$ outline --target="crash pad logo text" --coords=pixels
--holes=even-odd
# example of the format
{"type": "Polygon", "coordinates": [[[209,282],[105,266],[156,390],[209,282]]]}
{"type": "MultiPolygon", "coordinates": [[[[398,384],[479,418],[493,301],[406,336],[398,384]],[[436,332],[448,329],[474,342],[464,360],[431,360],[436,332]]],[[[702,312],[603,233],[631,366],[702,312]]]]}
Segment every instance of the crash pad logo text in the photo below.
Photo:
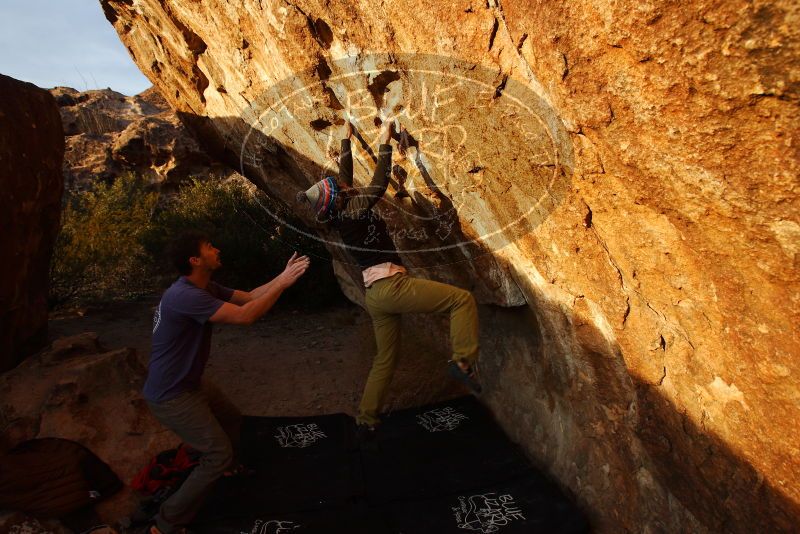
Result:
{"type": "Polygon", "coordinates": [[[240,532],[240,534],[284,534],[292,531],[302,526],[291,521],[284,521],[272,520],[266,521],[260,520],[256,520],[253,526],[249,532],[240,532]]]}
{"type": "Polygon", "coordinates": [[[467,497],[459,496],[459,506],[453,508],[458,528],[488,534],[499,532],[501,528],[516,520],[524,521],[525,517],[511,495],[503,495],[497,496],[494,492],[467,497]]]}
{"type": "Polygon", "coordinates": [[[459,426],[463,421],[469,418],[451,407],[431,410],[417,416],[418,423],[430,432],[448,431],[453,430],[459,426]]]}
{"type": "Polygon", "coordinates": [[[304,448],[313,444],[319,440],[327,437],[325,433],[320,430],[317,424],[311,423],[309,424],[298,424],[278,427],[278,433],[275,437],[282,448],[304,448]]]}

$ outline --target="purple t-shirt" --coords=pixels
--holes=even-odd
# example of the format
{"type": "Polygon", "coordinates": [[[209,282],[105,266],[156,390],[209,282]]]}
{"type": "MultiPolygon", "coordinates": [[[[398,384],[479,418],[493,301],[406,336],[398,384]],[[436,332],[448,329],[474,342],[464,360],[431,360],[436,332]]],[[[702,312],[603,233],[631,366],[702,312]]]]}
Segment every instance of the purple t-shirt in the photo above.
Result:
{"type": "Polygon", "coordinates": [[[143,391],[144,398],[151,402],[162,402],[176,397],[182,392],[198,388],[209,356],[212,331],[212,324],[208,320],[233,294],[233,290],[210,281],[206,289],[198,288],[183,275],[165,291],[154,315],[152,345],[147,377],[143,391]]]}

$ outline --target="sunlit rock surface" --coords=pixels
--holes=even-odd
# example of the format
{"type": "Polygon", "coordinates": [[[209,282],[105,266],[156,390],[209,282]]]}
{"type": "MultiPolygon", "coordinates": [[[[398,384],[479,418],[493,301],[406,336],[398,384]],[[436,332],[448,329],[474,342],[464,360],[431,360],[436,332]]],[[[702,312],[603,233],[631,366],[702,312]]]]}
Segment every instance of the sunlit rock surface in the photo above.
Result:
{"type": "Polygon", "coordinates": [[[65,186],[68,190],[90,189],[96,180],[110,181],[123,174],[134,174],[162,189],[173,189],[192,178],[203,179],[213,176],[223,178],[232,174],[230,169],[213,161],[181,123],[160,94],[151,88],[138,95],[129,97],[109,89],[80,92],[66,87],[56,87],[50,91],[56,99],[63,121],[66,146],[64,161],[65,186]]]}
{"type": "Polygon", "coordinates": [[[59,226],[63,181],[61,170],[64,151],[64,141],[58,109],[52,96],[46,91],[31,84],[0,75],[0,217],[0,247],[3,259],[0,263],[0,372],[11,368],[47,343],[47,300],[49,265],[54,243],[59,226]]]}
{"type": "MultiPolygon", "coordinates": [[[[374,148],[378,110],[398,114],[420,148],[408,151],[382,208],[414,273],[471,288],[484,304],[482,366],[489,404],[510,433],[590,510],[600,532],[720,531],[747,532],[793,528],[800,520],[800,402],[798,160],[800,77],[797,2],[540,2],[342,2],[102,0],[103,9],[140,68],[212,153],[285,202],[335,166],[344,107],[350,109],[360,135],[374,148]]],[[[358,270],[344,262],[335,264],[343,286],[353,300],[361,299],[358,270]]],[[[369,153],[357,142],[357,182],[367,182],[372,164],[369,153]]],[[[345,259],[333,238],[329,246],[336,257],[345,259]]]]}

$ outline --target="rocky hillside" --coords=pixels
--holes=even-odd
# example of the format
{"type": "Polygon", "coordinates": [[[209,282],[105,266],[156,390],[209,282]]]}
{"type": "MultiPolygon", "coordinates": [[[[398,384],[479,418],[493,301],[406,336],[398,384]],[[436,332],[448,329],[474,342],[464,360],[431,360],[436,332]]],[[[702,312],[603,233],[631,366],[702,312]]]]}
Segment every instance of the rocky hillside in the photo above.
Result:
{"type": "MultiPolygon", "coordinates": [[[[411,149],[398,163],[383,210],[405,261],[417,275],[450,281],[472,289],[484,304],[482,368],[489,393],[484,397],[506,428],[592,512],[599,532],[741,532],[789,530],[800,521],[800,387],[800,307],[800,198],[797,190],[800,77],[797,3],[596,1],[380,2],[262,1],[114,0],[100,3],[137,64],[207,149],[272,194],[290,203],[296,192],[333,170],[345,110],[358,127],[357,181],[366,182],[372,169],[376,124],[393,115],[409,129],[411,149]]],[[[334,237],[326,233],[340,279],[351,299],[361,299],[359,277],[334,237]]],[[[415,335],[439,331],[429,320],[416,326],[415,335]]]]}
{"type": "Polygon", "coordinates": [[[231,174],[230,169],[213,161],[181,123],[160,94],[152,88],[136,96],[128,97],[109,89],[80,92],[67,87],[58,87],[50,90],[58,103],[62,118],[66,142],[64,165],[65,184],[68,189],[86,189],[95,179],[110,180],[124,173],[135,173],[163,189],[175,188],[178,184],[191,178],[226,177],[231,174]]]}

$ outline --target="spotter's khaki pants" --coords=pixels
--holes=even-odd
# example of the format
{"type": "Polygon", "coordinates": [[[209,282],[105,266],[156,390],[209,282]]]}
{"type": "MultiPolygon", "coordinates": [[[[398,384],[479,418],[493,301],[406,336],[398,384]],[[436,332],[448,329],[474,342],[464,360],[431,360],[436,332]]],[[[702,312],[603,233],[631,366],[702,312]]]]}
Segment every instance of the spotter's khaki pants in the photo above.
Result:
{"type": "Polygon", "coordinates": [[[181,527],[191,523],[217,479],[221,477],[234,460],[234,455],[238,446],[241,415],[214,384],[204,382],[202,389],[183,392],[175,398],[159,403],[148,402],[149,408],[158,421],[177,434],[184,443],[202,453],[199,464],[173,495],[163,502],[156,518],[156,527],[164,534],[180,532],[181,527]]]}

